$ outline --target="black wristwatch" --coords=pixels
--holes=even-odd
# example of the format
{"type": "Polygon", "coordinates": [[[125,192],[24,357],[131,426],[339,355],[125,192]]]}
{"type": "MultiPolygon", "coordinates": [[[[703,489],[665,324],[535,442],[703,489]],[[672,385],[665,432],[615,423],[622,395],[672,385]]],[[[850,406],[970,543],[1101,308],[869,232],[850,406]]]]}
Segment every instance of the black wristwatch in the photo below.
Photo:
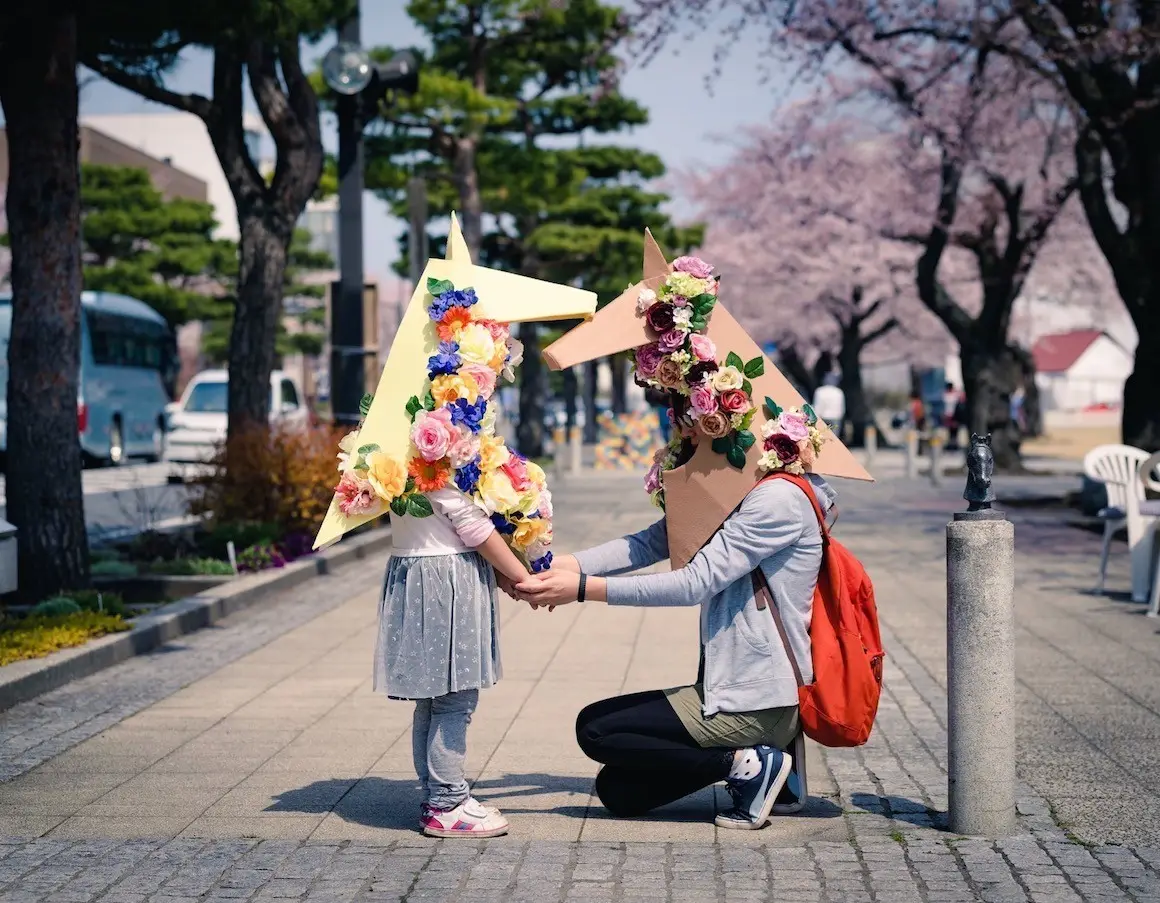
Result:
{"type": "Polygon", "coordinates": [[[579,581],[577,601],[581,603],[585,602],[586,582],[587,576],[582,572],[579,573],[579,581]]]}

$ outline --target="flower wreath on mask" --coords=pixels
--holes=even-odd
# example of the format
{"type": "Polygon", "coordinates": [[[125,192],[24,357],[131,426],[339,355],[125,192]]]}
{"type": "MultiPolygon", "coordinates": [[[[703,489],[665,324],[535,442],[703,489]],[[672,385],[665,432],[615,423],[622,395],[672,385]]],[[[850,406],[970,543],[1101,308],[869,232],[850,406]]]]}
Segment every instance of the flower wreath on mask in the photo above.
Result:
{"type": "MultiPolygon", "coordinates": [[[[510,325],[474,316],[478,299],[473,288],[456,289],[450,281],[428,279],[427,288],[432,298],[427,310],[440,343],[427,363],[428,385],[423,397],[412,396],[405,407],[411,420],[410,447],[406,463],[384,453],[375,443],[357,447],[358,429],[340,442],[339,467],[342,476],[334,493],[343,515],[378,515],[389,509],[393,514],[426,517],[434,513],[426,494],[453,484],[486,512],[512,549],[537,573],[551,566],[552,502],[544,472],[538,465],[505,446],[503,439],[495,435],[496,408],[490,402],[500,376],[510,382],[522,358],[522,344],[510,336],[510,325]]],[[[373,396],[363,398],[361,411],[365,418],[373,396]]]]}
{"type": "MultiPolygon", "coordinates": [[[[644,317],[656,340],[636,349],[634,365],[638,383],[668,392],[674,404],[668,413],[677,431],[672,441],[657,452],[644,485],[657,507],[664,508],[662,474],[676,467],[688,453],[687,441],[698,432],[711,440],[713,451],[723,455],[730,466],[743,470],[748,450],[757,442],[749,428],[756,414],[750,379],[764,375],[764,361],[760,355],[747,362],[731,351],[721,363],[714,343],[704,334],[717,299],[719,277],[712,275],[713,267],[697,257],[676,258],[671,272],[655,290],[643,287],[638,297],[638,314],[644,317]]],[[[784,411],[767,398],[765,402],[772,418],[763,428],[762,471],[770,472],[781,469],[798,474],[810,466],[824,440],[816,426],[818,419],[809,405],[784,411]]]]}

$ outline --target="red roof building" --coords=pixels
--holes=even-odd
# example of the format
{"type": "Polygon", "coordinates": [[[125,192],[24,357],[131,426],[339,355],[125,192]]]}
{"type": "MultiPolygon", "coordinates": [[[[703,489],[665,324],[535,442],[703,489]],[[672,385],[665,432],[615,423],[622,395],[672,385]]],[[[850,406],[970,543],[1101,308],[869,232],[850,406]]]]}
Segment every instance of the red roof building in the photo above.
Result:
{"type": "Polygon", "coordinates": [[[1043,336],[1036,341],[1032,350],[1036,371],[1040,373],[1062,373],[1068,371],[1079,359],[1104,333],[1100,330],[1088,329],[1043,336]]]}

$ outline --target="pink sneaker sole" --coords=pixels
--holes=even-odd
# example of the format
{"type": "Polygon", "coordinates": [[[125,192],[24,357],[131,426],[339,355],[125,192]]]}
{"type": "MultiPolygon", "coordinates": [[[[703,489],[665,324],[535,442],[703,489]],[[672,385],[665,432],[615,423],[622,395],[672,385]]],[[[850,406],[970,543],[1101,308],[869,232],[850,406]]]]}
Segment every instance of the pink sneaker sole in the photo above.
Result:
{"type": "Polygon", "coordinates": [[[443,827],[436,823],[432,824],[426,823],[422,825],[422,833],[427,836],[439,838],[490,838],[505,835],[508,831],[508,825],[496,828],[488,829],[458,821],[455,826],[448,828],[443,827]]]}

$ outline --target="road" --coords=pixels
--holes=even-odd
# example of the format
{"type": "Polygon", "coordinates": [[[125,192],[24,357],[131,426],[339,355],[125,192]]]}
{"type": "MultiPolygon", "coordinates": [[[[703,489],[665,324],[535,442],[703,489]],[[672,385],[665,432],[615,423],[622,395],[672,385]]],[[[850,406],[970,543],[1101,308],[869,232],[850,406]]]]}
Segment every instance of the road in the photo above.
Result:
{"type": "MultiPolygon", "coordinates": [[[[119,468],[86,469],[83,473],[86,523],[91,540],[113,532],[138,531],[187,514],[184,487],[167,485],[170,464],[133,463],[119,468]]],[[[6,514],[6,479],[0,474],[0,515],[6,514]]]]}

